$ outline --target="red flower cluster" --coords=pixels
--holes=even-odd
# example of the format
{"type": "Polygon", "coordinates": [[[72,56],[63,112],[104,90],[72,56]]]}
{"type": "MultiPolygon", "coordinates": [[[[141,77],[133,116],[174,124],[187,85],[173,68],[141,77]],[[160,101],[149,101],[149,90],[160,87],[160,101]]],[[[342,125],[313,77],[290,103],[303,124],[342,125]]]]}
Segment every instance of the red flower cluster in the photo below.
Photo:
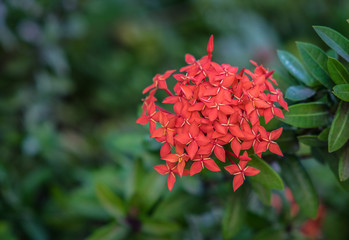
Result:
{"type": "Polygon", "coordinates": [[[211,60],[213,48],[213,36],[211,36],[207,48],[208,54],[197,61],[192,55],[186,54],[184,59],[188,65],[181,68],[179,74],[172,75],[176,82],[173,93],[168,89],[166,81],[176,70],[166,71],[163,75],[157,74],[153,79],[153,84],[143,90],[143,94],[150,92],[144,100],[143,113],[136,123],[145,124],[149,123],[151,137],[162,143],[160,154],[165,164],[153,167],[161,174],[168,174],[168,187],[171,191],[176,179],[175,175],[183,176],[188,174],[193,175],[201,171],[204,167],[211,171],[221,171],[212,157],[214,155],[224,163],[227,157],[232,165],[224,167],[228,172],[235,175],[233,183],[234,191],[242,184],[246,176],[254,176],[260,171],[247,165],[250,159],[246,151],[251,148],[259,156],[268,149],[274,153],[282,156],[281,150],[275,141],[281,134],[282,128],[268,133],[260,124],[259,117],[263,116],[267,124],[275,115],[284,118],[282,111],[274,105],[277,103],[287,110],[287,105],[280,90],[273,87],[272,83],[278,85],[272,77],[273,71],[269,71],[262,66],[258,66],[255,62],[251,61],[256,67],[254,72],[243,69],[239,72],[237,67],[226,64],[219,65],[211,60]],[[173,104],[173,110],[166,110],[155,104],[156,100],[155,93],[161,88],[169,95],[161,102],[165,104],[173,104]],[[238,163],[234,162],[230,156],[234,157],[238,163]]]}

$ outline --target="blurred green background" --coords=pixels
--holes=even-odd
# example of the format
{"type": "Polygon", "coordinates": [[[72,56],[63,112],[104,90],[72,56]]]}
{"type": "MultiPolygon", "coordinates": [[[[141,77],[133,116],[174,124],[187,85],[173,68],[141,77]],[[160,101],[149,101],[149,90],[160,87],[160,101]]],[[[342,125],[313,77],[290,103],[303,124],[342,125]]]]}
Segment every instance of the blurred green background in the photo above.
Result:
{"type": "MultiPolygon", "coordinates": [[[[32,239],[37,240],[58,239],[103,239],[103,234],[111,239],[222,239],[221,226],[222,210],[228,201],[232,178],[216,174],[206,174],[177,181],[173,192],[167,192],[166,177],[155,174],[151,167],[159,163],[159,146],[150,140],[147,128],[135,123],[139,113],[143,89],[151,84],[153,75],[184,66],[184,53],[190,53],[198,58],[204,55],[209,36],[214,33],[215,43],[213,58],[217,62],[252,68],[248,61],[252,59],[275,70],[280,66],[275,54],[277,49],[294,50],[296,40],[314,43],[326,48],[313,31],[312,25],[323,25],[331,27],[349,37],[349,26],[346,21],[349,11],[349,1],[340,0],[144,0],[4,0],[0,2],[0,200],[0,239],[32,239]],[[114,192],[118,209],[108,209],[102,197],[114,192]]],[[[348,196],[340,190],[331,173],[310,159],[308,165],[315,170],[311,174],[322,199],[329,207],[324,239],[345,239],[348,233],[348,196]]],[[[276,239],[286,231],[280,229],[297,227],[297,222],[271,211],[270,207],[262,207],[258,201],[246,213],[248,224],[243,226],[235,239],[247,239],[269,226],[276,239]],[[277,228],[284,223],[285,228],[277,228]]],[[[257,239],[265,239],[262,231],[257,239]]]]}

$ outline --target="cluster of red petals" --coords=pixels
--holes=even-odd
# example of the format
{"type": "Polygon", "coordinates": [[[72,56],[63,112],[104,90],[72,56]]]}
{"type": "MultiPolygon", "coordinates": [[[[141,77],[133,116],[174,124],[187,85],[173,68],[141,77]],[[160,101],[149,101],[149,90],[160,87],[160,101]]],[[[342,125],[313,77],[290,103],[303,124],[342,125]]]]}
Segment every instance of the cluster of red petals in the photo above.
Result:
{"type": "Polygon", "coordinates": [[[260,170],[247,166],[249,159],[246,151],[252,148],[259,157],[267,150],[282,156],[282,152],[275,141],[281,134],[282,128],[268,133],[261,125],[259,119],[262,115],[267,123],[275,116],[283,118],[283,113],[275,104],[279,105],[287,110],[287,104],[284,100],[282,92],[274,87],[277,83],[272,77],[273,72],[251,61],[255,68],[254,72],[244,69],[238,71],[238,67],[227,64],[221,64],[211,61],[213,46],[213,36],[211,36],[207,48],[208,54],[197,61],[192,55],[186,54],[185,59],[187,66],[180,68],[180,73],[174,74],[175,70],[166,71],[163,75],[157,74],[153,79],[153,83],[148,87],[144,89],[143,94],[149,93],[143,101],[143,112],[137,123],[144,125],[148,123],[151,137],[162,143],[160,154],[165,163],[154,167],[160,174],[168,174],[168,187],[170,191],[176,179],[175,175],[183,176],[188,174],[193,175],[205,168],[211,171],[221,171],[212,156],[223,162],[228,158],[232,165],[224,167],[228,172],[235,175],[233,185],[235,190],[242,184],[246,176],[256,175],[260,170]],[[172,104],[168,111],[156,104],[157,100],[154,94],[159,90],[164,91],[169,95],[161,102],[166,105],[172,104]],[[169,90],[166,81],[172,76],[175,82],[173,91],[169,90]],[[235,163],[229,156],[234,156],[235,163]]]}

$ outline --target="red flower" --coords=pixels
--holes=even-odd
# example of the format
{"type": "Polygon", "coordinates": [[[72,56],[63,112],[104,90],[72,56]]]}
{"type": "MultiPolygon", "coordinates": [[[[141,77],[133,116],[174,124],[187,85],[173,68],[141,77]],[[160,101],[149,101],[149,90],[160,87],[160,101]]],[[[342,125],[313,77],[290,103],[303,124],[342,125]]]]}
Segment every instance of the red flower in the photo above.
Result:
{"type": "Polygon", "coordinates": [[[182,177],[184,173],[184,169],[186,162],[189,158],[187,154],[185,154],[183,148],[179,147],[176,148],[178,149],[176,149],[178,153],[176,154],[169,154],[166,156],[162,158],[168,162],[173,163],[177,163],[177,168],[178,174],[182,177]]]}
{"type": "Polygon", "coordinates": [[[174,70],[168,70],[170,71],[166,71],[163,75],[158,74],[157,73],[153,79],[153,84],[149,86],[143,90],[143,94],[147,93],[150,90],[154,88],[166,89],[167,91],[167,85],[165,80],[174,72],[176,71],[174,70]]]}
{"type": "Polygon", "coordinates": [[[203,155],[200,155],[193,159],[193,164],[191,165],[190,172],[190,176],[191,176],[198,173],[205,167],[209,170],[212,171],[220,171],[220,169],[212,158],[206,157],[208,156],[204,157],[203,155]]]}
{"type": "Polygon", "coordinates": [[[225,167],[225,168],[230,174],[234,175],[233,184],[233,188],[235,192],[243,183],[245,179],[245,176],[253,176],[259,173],[261,171],[259,170],[249,166],[246,166],[248,161],[239,160],[241,161],[237,164],[233,164],[225,167]]]}
{"type": "Polygon", "coordinates": [[[171,191],[175,180],[175,174],[183,176],[189,173],[193,175],[201,171],[204,167],[211,171],[221,171],[215,161],[219,160],[225,163],[226,155],[233,165],[225,167],[227,171],[235,175],[233,183],[235,191],[243,182],[245,177],[257,174],[259,170],[246,166],[249,157],[246,151],[240,156],[241,150],[248,150],[252,148],[259,157],[264,152],[268,150],[279,155],[283,155],[275,140],[281,135],[281,129],[268,133],[261,125],[259,120],[262,115],[267,123],[275,116],[284,117],[279,105],[287,111],[287,104],[284,100],[282,92],[273,86],[278,84],[272,77],[273,72],[251,61],[255,68],[253,72],[243,68],[242,70],[228,64],[219,64],[212,61],[213,43],[213,36],[211,36],[207,46],[207,55],[198,60],[190,54],[185,55],[186,66],[179,69],[181,73],[172,75],[176,71],[172,70],[166,71],[163,75],[157,74],[153,79],[153,83],[148,87],[144,89],[143,93],[150,93],[144,100],[142,115],[137,119],[137,123],[144,124],[149,123],[149,129],[152,138],[163,144],[160,151],[161,158],[166,161],[166,165],[159,165],[154,168],[161,174],[168,174],[168,186],[171,191]],[[161,101],[165,104],[173,104],[172,111],[168,111],[156,104],[157,100],[155,95],[159,89],[163,89],[169,96],[161,101]],[[174,95],[168,88],[166,80],[174,81],[174,95]],[[227,155],[231,155],[239,159],[239,163],[235,164],[227,155]]]}
{"type": "Polygon", "coordinates": [[[280,128],[269,133],[262,127],[259,127],[259,129],[261,141],[258,146],[257,151],[257,153],[261,153],[264,152],[269,149],[272,152],[278,155],[283,156],[283,155],[277,143],[273,141],[279,138],[282,132],[282,128],[280,128]]]}
{"type": "MultiPolygon", "coordinates": [[[[178,174],[178,170],[176,165],[174,163],[168,162],[167,161],[166,165],[158,165],[154,166],[154,169],[158,172],[163,175],[168,174],[167,185],[168,183],[168,189],[171,191],[176,180],[175,174],[178,174]]],[[[187,175],[189,171],[185,171],[184,170],[183,175],[187,175]]]]}

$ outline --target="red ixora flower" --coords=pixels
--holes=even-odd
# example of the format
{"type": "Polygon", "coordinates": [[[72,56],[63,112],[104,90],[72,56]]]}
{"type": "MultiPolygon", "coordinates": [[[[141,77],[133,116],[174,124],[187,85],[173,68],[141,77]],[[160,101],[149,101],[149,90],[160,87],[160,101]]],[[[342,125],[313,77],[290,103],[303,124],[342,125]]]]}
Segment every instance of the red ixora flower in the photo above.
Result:
{"type": "Polygon", "coordinates": [[[149,130],[152,138],[163,144],[160,151],[161,159],[166,163],[153,167],[161,174],[168,174],[168,189],[172,189],[176,179],[175,175],[184,176],[189,174],[193,175],[205,168],[211,171],[221,171],[220,167],[216,163],[217,159],[222,162],[228,159],[231,164],[224,167],[230,174],[234,175],[233,188],[235,192],[243,183],[246,176],[252,176],[257,174],[261,171],[247,165],[251,159],[248,155],[247,150],[261,157],[266,150],[282,156],[282,152],[275,141],[282,134],[282,127],[272,132],[267,132],[260,122],[260,116],[264,117],[266,124],[275,116],[283,118],[283,114],[279,106],[288,110],[287,104],[284,100],[282,92],[273,86],[278,84],[272,77],[273,72],[256,63],[251,61],[255,68],[253,72],[244,68],[239,71],[237,67],[226,64],[219,64],[212,61],[213,43],[213,36],[211,36],[207,46],[207,55],[198,60],[190,54],[185,55],[186,66],[180,68],[180,73],[172,75],[176,70],[169,70],[162,74],[156,74],[151,85],[145,88],[142,94],[149,94],[143,101],[143,113],[136,122],[143,125],[149,123],[149,130]],[[158,104],[155,95],[158,90],[165,91],[168,96],[162,101],[162,105],[174,105],[165,109],[158,104]],[[168,88],[166,80],[175,81],[173,92],[168,88]],[[234,162],[231,157],[236,158],[234,162]]]}

